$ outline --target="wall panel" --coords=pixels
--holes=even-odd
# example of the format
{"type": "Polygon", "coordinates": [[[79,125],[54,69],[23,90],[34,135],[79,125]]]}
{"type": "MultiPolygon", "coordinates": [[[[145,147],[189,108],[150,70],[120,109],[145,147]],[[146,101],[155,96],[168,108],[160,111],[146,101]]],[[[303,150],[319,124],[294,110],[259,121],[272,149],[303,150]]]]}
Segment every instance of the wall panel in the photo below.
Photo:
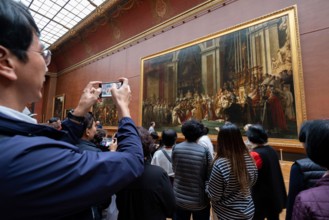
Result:
{"type": "MultiPolygon", "coordinates": [[[[78,101],[81,92],[85,84],[90,80],[100,79],[105,81],[114,80],[121,75],[130,79],[130,83],[133,94],[133,100],[131,104],[131,112],[134,119],[137,123],[141,122],[139,118],[140,104],[140,92],[141,88],[140,81],[141,68],[140,66],[141,58],[208,35],[265,15],[296,4],[298,13],[303,68],[307,118],[312,119],[329,117],[329,104],[327,96],[329,90],[327,86],[329,79],[328,75],[329,63],[326,59],[329,57],[329,1],[319,0],[278,0],[265,3],[261,0],[237,0],[232,3],[201,16],[146,40],[142,40],[132,46],[128,45],[120,51],[93,62],[87,65],[65,73],[58,77],[56,94],[67,94],[66,107],[74,106],[78,101]]],[[[132,10],[124,13],[117,20],[126,38],[151,27],[155,24],[159,24],[160,20],[156,20],[153,13],[145,14],[151,7],[152,1],[142,1],[142,3],[132,10]],[[132,26],[129,22],[136,24],[132,26]]],[[[56,65],[60,71],[81,61],[85,58],[86,50],[86,45],[77,42],[72,44],[71,50],[67,48],[54,56],[56,65]]],[[[92,45],[107,45],[103,42],[106,37],[112,38],[109,34],[112,28],[99,29],[95,32],[98,36],[92,35],[86,40],[92,45]]],[[[168,13],[172,16],[186,9],[181,6],[190,1],[168,1],[168,13]],[[176,3],[179,10],[175,11],[176,3]]],[[[191,7],[204,1],[194,1],[189,6],[191,7]]],[[[97,48],[97,51],[101,51],[109,48],[97,48]]]]}

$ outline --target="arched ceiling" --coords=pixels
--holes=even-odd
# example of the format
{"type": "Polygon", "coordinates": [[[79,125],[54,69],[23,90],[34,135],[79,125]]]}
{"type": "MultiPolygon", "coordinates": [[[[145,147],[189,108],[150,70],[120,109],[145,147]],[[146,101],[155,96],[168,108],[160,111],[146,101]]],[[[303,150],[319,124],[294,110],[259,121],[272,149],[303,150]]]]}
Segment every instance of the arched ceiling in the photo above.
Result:
{"type": "Polygon", "coordinates": [[[73,34],[85,25],[92,21],[97,15],[121,2],[125,2],[122,0],[18,0],[28,7],[38,26],[41,32],[41,40],[45,45],[48,49],[50,47],[63,38],[66,38],[73,34]]]}

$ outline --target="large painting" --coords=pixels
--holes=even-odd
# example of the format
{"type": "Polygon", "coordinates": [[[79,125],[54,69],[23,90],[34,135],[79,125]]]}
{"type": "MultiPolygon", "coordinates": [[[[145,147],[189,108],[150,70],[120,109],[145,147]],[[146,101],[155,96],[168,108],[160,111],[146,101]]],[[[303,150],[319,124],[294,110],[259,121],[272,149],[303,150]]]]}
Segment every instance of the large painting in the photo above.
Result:
{"type": "Polygon", "coordinates": [[[270,138],[285,140],[297,139],[299,126],[306,118],[299,42],[296,9],[292,7],[205,37],[174,48],[151,55],[142,59],[142,106],[141,113],[143,127],[148,127],[150,123],[155,120],[157,131],[161,131],[165,128],[173,128],[180,132],[181,126],[186,120],[195,119],[202,121],[210,130],[211,134],[216,134],[215,128],[228,121],[237,124],[243,132],[243,125],[257,123],[263,125],[268,132],[270,138]]]}
{"type": "Polygon", "coordinates": [[[93,106],[92,111],[94,116],[96,120],[100,121],[103,126],[117,126],[118,124],[118,112],[114,103],[111,97],[109,98],[103,98],[100,100],[93,106]]]}

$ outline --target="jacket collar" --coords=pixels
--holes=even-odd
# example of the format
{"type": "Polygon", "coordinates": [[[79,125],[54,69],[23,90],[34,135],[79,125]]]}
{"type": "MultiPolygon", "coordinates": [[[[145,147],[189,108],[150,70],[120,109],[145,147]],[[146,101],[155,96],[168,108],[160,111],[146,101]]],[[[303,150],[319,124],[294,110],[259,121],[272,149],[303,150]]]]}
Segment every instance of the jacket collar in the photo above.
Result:
{"type": "Polygon", "coordinates": [[[0,106],[0,113],[2,113],[12,118],[23,121],[35,124],[37,124],[37,123],[36,119],[33,118],[26,114],[25,114],[22,112],[17,111],[10,108],[8,108],[4,106],[0,106]]]}
{"type": "Polygon", "coordinates": [[[65,131],[59,131],[49,126],[30,123],[25,121],[20,120],[16,118],[3,113],[4,112],[0,112],[0,135],[7,136],[13,136],[17,135],[28,136],[43,136],[50,137],[50,138],[58,140],[62,138],[66,133],[65,131]]]}

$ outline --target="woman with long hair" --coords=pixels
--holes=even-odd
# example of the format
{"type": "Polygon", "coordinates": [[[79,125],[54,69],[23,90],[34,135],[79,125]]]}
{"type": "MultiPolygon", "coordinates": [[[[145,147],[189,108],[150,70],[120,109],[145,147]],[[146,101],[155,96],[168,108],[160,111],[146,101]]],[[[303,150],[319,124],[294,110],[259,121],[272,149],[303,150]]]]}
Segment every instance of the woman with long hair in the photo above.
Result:
{"type": "Polygon", "coordinates": [[[257,169],[242,138],[241,132],[237,126],[231,123],[227,123],[220,128],[217,139],[217,154],[214,159],[210,178],[206,190],[211,200],[213,209],[219,219],[252,219],[254,212],[254,206],[251,194],[251,188],[255,183],[257,179],[257,169]]]}

